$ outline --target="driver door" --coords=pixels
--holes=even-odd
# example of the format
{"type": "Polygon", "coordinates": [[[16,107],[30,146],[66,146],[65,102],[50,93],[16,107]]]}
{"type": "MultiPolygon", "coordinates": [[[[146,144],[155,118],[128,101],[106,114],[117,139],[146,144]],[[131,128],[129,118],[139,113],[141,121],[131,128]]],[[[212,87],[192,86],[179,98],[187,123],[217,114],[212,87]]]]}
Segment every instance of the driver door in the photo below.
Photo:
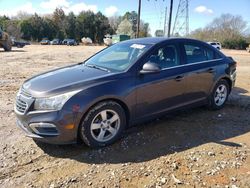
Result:
{"type": "Polygon", "coordinates": [[[154,50],[146,59],[144,63],[149,62],[157,63],[161,68],[161,72],[155,73],[139,74],[137,78],[137,102],[136,113],[138,118],[141,118],[152,115],[176,108],[185,104],[185,99],[184,95],[186,88],[186,80],[185,76],[186,70],[185,66],[182,66],[182,59],[179,52],[180,52],[178,45],[172,44],[166,44],[154,50]]]}

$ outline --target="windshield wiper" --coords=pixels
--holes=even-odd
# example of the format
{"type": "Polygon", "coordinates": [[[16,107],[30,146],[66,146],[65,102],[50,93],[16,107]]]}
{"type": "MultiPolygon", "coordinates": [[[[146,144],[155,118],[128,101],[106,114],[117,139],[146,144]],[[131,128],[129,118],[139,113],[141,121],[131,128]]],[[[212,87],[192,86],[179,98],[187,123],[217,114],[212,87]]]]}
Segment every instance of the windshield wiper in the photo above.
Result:
{"type": "Polygon", "coordinates": [[[83,64],[86,66],[97,69],[102,70],[108,72],[109,72],[111,71],[107,69],[96,65],[90,64],[83,64]]]}

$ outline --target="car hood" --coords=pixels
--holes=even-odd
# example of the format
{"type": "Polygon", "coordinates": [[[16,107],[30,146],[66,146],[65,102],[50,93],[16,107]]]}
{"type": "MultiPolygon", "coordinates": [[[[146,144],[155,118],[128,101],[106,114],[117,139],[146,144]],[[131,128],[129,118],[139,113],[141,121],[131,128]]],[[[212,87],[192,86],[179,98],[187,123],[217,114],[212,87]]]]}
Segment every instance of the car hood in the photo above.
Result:
{"type": "Polygon", "coordinates": [[[71,91],[80,89],[84,89],[84,88],[94,84],[99,84],[107,81],[107,79],[102,79],[104,78],[114,74],[115,73],[108,72],[101,70],[85,66],[84,64],[74,65],[54,70],[35,76],[28,80],[23,83],[23,89],[30,93],[33,97],[44,97],[51,96],[62,93],[66,91],[71,91]]]}

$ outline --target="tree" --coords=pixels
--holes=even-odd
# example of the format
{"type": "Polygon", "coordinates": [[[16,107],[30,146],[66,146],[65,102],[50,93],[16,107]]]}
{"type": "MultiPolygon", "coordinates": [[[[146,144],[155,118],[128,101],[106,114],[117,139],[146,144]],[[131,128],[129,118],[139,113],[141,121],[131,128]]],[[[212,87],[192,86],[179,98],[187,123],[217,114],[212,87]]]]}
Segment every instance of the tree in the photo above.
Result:
{"type": "Polygon", "coordinates": [[[65,36],[66,35],[65,28],[65,19],[66,17],[64,12],[62,8],[56,8],[53,14],[53,20],[55,24],[57,30],[56,37],[62,40],[65,36]]]}
{"type": "Polygon", "coordinates": [[[70,12],[66,18],[65,21],[65,30],[67,38],[75,38],[76,36],[76,17],[73,12],[70,12]]]}
{"type": "Polygon", "coordinates": [[[16,16],[12,17],[12,19],[19,20],[24,20],[29,19],[32,15],[27,13],[23,11],[19,11],[16,16]]]}
{"type": "Polygon", "coordinates": [[[148,23],[144,23],[141,19],[140,24],[140,28],[139,37],[147,37],[151,36],[149,32],[150,32],[149,24],[148,23]]]}
{"type": "Polygon", "coordinates": [[[200,28],[195,30],[196,31],[191,32],[190,37],[198,39],[205,41],[217,41],[221,42],[223,47],[227,48],[240,49],[244,49],[247,44],[247,39],[245,35],[247,32],[247,24],[243,19],[241,16],[236,16],[229,14],[222,14],[220,17],[216,18],[209,24],[204,28],[200,28]]]}
{"type": "Polygon", "coordinates": [[[91,11],[83,11],[77,16],[76,23],[77,40],[81,40],[82,37],[87,37],[91,38],[95,43],[95,23],[96,25],[95,14],[91,11]]]}
{"type": "Polygon", "coordinates": [[[54,20],[52,20],[47,17],[45,18],[43,18],[42,21],[43,21],[42,24],[42,28],[41,32],[43,36],[46,36],[49,40],[53,40],[51,39],[55,38],[57,31],[56,24],[52,21],[54,20]]]}
{"type": "Polygon", "coordinates": [[[238,37],[243,35],[247,28],[247,22],[243,20],[244,19],[240,16],[236,16],[229,14],[222,14],[219,18],[215,18],[209,26],[210,28],[214,30],[214,34],[218,35],[219,34],[221,39],[230,38],[238,38],[238,37]]]}
{"type": "Polygon", "coordinates": [[[10,18],[4,15],[5,16],[0,16],[0,27],[4,30],[5,30],[7,23],[10,19],[10,18]]]}
{"type": "Polygon", "coordinates": [[[26,40],[31,40],[33,35],[33,31],[31,21],[31,19],[25,19],[27,20],[22,20],[20,24],[20,26],[22,34],[22,38],[26,40]]]}
{"type": "MultiPolygon", "coordinates": [[[[125,13],[124,16],[115,16],[108,18],[100,12],[95,13],[91,11],[83,11],[76,15],[71,11],[67,16],[61,8],[56,8],[53,14],[49,14],[44,16],[40,16],[37,14],[30,15],[23,12],[19,12],[17,16],[11,18],[11,19],[5,16],[0,16],[0,26],[5,30],[7,28],[11,35],[28,40],[40,41],[41,39],[46,37],[50,40],[56,37],[60,39],[69,38],[74,38],[79,41],[84,37],[88,37],[92,39],[93,42],[102,43],[103,39],[106,34],[114,34],[116,30],[120,34],[126,34],[134,37],[136,29],[137,19],[137,13],[134,11],[125,13]]],[[[140,37],[149,36],[149,24],[141,21],[140,28],[140,37]]]]}
{"type": "MultiPolygon", "coordinates": [[[[121,23],[122,19],[122,17],[120,16],[116,16],[116,15],[108,18],[109,20],[110,27],[111,27],[113,32],[114,32],[118,29],[118,25],[121,23]]],[[[108,33],[112,35],[113,34],[115,33],[108,33]]]]}
{"type": "Polygon", "coordinates": [[[22,35],[20,26],[18,21],[16,20],[11,20],[7,22],[6,27],[6,32],[11,36],[17,39],[20,39],[22,35]]]}
{"type": "Polygon", "coordinates": [[[133,11],[130,12],[126,12],[124,16],[123,15],[123,20],[126,19],[129,21],[130,21],[130,22],[132,25],[133,37],[132,35],[130,36],[135,38],[136,37],[137,25],[137,20],[138,16],[137,12],[133,11]]]}
{"type": "Polygon", "coordinates": [[[244,34],[247,29],[247,25],[245,21],[243,20],[241,16],[236,16],[229,14],[222,14],[220,17],[216,18],[209,24],[204,28],[199,28],[192,32],[191,33],[190,37],[191,37],[206,41],[218,40],[218,41],[222,42],[228,39],[240,39],[244,34]]]}
{"type": "Polygon", "coordinates": [[[47,37],[47,35],[46,37],[47,33],[43,33],[42,31],[43,23],[43,19],[35,13],[31,18],[30,20],[32,33],[32,39],[36,41],[40,41],[42,38],[47,37]]]}
{"type": "Polygon", "coordinates": [[[134,36],[134,33],[132,27],[133,27],[131,23],[130,24],[129,20],[125,19],[119,24],[117,31],[115,32],[118,34],[125,34],[130,36],[134,36]]]}
{"type": "Polygon", "coordinates": [[[104,36],[109,33],[113,33],[113,31],[111,27],[110,26],[108,18],[105,16],[100,12],[98,12],[95,16],[95,36],[94,41],[99,42],[97,43],[102,43],[103,41],[104,36]]]}

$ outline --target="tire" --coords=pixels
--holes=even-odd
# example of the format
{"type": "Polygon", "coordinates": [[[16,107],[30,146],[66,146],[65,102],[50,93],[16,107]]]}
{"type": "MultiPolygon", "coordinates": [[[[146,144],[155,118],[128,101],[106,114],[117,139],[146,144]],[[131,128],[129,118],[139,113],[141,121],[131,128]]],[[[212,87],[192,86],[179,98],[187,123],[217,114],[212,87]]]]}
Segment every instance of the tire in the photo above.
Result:
{"type": "Polygon", "coordinates": [[[80,123],[79,132],[80,137],[84,142],[85,144],[92,148],[101,147],[112,144],[121,137],[121,135],[126,125],[126,118],[124,110],[119,104],[113,101],[105,101],[100,103],[99,103],[90,109],[86,116],[84,118],[81,124],[80,123]]]}
{"type": "Polygon", "coordinates": [[[3,47],[5,51],[11,51],[12,48],[11,41],[9,38],[5,43],[4,45],[3,43],[3,47]]]}
{"type": "Polygon", "coordinates": [[[219,81],[218,81],[215,86],[209,98],[209,108],[212,110],[218,110],[223,108],[228,98],[229,94],[229,85],[227,81],[223,79],[219,81]]]}

